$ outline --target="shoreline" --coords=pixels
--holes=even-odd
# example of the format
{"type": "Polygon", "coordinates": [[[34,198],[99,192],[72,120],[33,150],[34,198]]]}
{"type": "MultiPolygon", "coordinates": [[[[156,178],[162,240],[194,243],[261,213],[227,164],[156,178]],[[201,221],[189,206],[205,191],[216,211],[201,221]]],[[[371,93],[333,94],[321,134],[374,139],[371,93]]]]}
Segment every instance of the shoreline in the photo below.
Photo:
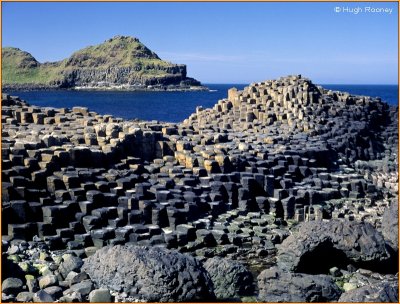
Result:
{"type": "Polygon", "coordinates": [[[54,86],[28,85],[2,85],[2,92],[7,94],[7,91],[23,92],[34,91],[51,91],[55,90],[60,91],[66,90],[67,91],[107,91],[116,92],[120,91],[125,92],[189,92],[206,91],[210,91],[209,87],[203,86],[170,86],[157,86],[137,87],[129,85],[105,86],[78,86],[67,88],[62,88],[54,86]]]}
{"type": "Polygon", "coordinates": [[[207,87],[203,86],[183,87],[175,86],[177,87],[166,87],[142,88],[128,87],[130,88],[118,86],[110,87],[98,87],[92,86],[94,87],[77,87],[71,88],[71,90],[82,91],[115,91],[138,92],[184,92],[205,91],[209,91],[211,90],[207,87]]]}

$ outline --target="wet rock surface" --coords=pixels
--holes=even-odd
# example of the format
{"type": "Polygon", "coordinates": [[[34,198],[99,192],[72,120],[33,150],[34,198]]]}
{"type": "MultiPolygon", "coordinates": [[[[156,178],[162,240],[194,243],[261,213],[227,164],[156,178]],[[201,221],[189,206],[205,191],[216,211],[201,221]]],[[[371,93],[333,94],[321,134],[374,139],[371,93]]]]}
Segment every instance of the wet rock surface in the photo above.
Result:
{"type": "MultiPolygon", "coordinates": [[[[88,301],[94,298],[109,298],[106,291],[95,291],[103,288],[82,264],[104,253],[104,261],[112,260],[112,250],[103,248],[134,246],[153,253],[152,264],[159,274],[168,272],[160,266],[174,264],[162,254],[163,250],[173,250],[173,257],[181,263],[179,253],[199,267],[216,263],[215,257],[226,261],[213,268],[227,273],[224,278],[238,284],[241,279],[227,274],[239,262],[252,274],[254,290],[250,297],[227,288],[223,297],[236,293],[235,299],[255,301],[271,295],[256,283],[256,279],[264,270],[275,269],[280,279],[265,278],[263,285],[273,284],[276,302],[283,297],[279,292],[282,281],[300,280],[303,275],[311,284],[319,274],[325,276],[323,286],[333,280],[341,292],[363,287],[350,280],[359,269],[366,269],[378,275],[396,277],[398,246],[397,224],[398,174],[398,108],[389,106],[380,99],[327,90],[300,76],[290,76],[274,80],[251,84],[242,91],[229,90],[228,98],[218,101],[212,109],[198,108],[188,119],[178,124],[151,121],[125,120],[108,115],[100,115],[83,107],[57,109],[32,106],[16,97],[2,95],[2,281],[11,278],[21,279],[23,286],[19,293],[3,292],[3,301],[15,301],[16,297],[41,301],[88,301]],[[316,262],[320,267],[318,271],[312,268],[316,262]]],[[[194,292],[195,288],[161,297],[154,286],[141,298],[137,296],[141,288],[117,290],[107,287],[112,300],[117,302],[149,300],[160,301],[176,301],[184,298],[200,300],[211,293],[194,292]]],[[[315,296],[304,296],[303,287],[287,287],[293,289],[293,299],[301,296],[304,301],[336,301],[340,296],[323,295],[318,288],[315,296]]],[[[216,296],[226,283],[221,279],[216,285],[211,268],[205,290],[215,290],[216,296]]],[[[168,290],[169,281],[155,281],[168,290]]],[[[186,286],[186,277],[178,285],[186,286]]]]}

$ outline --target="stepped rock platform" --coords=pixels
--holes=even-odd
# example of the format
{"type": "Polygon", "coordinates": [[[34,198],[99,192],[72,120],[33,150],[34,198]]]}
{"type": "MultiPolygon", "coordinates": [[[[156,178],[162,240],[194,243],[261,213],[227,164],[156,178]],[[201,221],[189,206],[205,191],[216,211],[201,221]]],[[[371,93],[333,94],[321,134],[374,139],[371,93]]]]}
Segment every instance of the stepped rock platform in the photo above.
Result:
{"type": "Polygon", "coordinates": [[[226,99],[220,100],[210,109],[199,108],[180,124],[152,121],[125,120],[92,112],[86,108],[41,108],[9,95],[2,95],[2,301],[22,302],[201,301],[354,301],[362,302],[370,300],[398,302],[398,107],[390,106],[380,99],[327,90],[298,75],[249,85],[241,91],[230,89],[226,99]],[[136,271],[128,267],[134,263],[136,271]],[[150,273],[154,280],[147,279],[150,273]]]}

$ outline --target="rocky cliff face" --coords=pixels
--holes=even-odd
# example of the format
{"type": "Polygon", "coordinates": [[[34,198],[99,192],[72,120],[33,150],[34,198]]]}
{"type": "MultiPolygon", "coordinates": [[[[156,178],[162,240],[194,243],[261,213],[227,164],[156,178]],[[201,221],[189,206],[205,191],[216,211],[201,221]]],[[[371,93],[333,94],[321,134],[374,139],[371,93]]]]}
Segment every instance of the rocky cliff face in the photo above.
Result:
{"type": "Polygon", "coordinates": [[[129,87],[138,88],[150,86],[178,86],[182,87],[201,86],[200,82],[187,76],[186,64],[175,64],[161,60],[157,55],[140,42],[137,38],[122,36],[116,36],[99,45],[87,47],[74,53],[68,58],[58,62],[41,64],[30,54],[15,48],[3,48],[2,52],[3,62],[3,79],[2,84],[3,88],[62,88],[85,87],[110,87],[123,85],[129,87]]]}
{"type": "Polygon", "coordinates": [[[106,69],[87,68],[79,69],[74,69],[65,75],[66,86],[84,86],[90,84],[118,84],[141,85],[179,85],[183,82],[189,85],[199,85],[201,83],[191,78],[186,78],[186,65],[173,65],[175,66],[159,67],[155,67],[154,71],[159,73],[161,75],[147,75],[145,70],[154,70],[151,68],[146,68],[141,74],[142,67],[110,67],[106,69]]]}

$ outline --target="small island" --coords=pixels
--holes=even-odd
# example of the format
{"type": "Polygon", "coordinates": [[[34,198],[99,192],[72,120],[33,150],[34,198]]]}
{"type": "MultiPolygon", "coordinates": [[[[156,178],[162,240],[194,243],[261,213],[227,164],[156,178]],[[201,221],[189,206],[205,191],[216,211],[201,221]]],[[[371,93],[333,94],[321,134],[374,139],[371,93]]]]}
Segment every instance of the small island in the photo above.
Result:
{"type": "Polygon", "coordinates": [[[125,36],[115,36],[101,44],[84,48],[72,54],[69,58],[56,62],[50,62],[40,63],[29,53],[13,47],[6,47],[2,49],[2,90],[38,90],[61,89],[98,90],[160,91],[176,91],[209,90],[195,79],[188,77],[186,65],[182,64],[174,64],[160,59],[158,55],[143,44],[137,38],[125,36]]]}

